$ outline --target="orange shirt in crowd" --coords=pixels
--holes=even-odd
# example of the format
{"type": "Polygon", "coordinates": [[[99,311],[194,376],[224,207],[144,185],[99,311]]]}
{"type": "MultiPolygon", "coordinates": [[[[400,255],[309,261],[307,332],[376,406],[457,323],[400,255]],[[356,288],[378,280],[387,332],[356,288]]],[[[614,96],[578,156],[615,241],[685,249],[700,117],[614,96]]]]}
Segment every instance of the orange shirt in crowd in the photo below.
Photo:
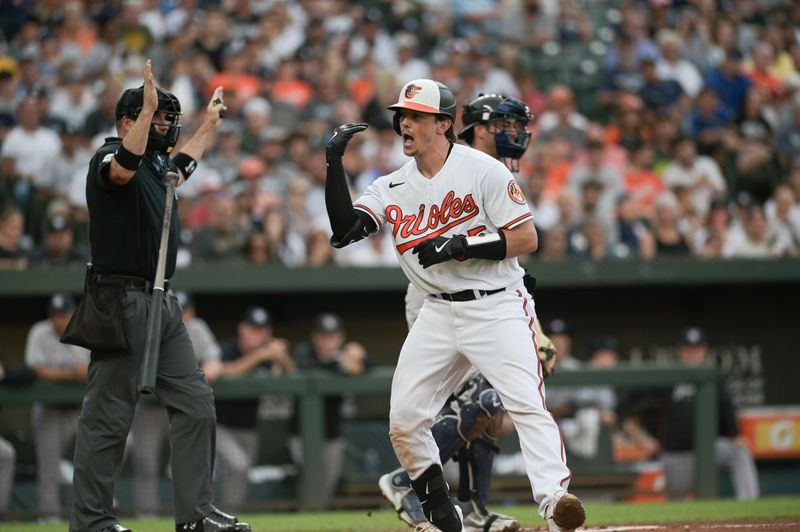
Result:
{"type": "Polygon", "coordinates": [[[273,86],[272,93],[273,100],[285,102],[296,109],[303,109],[308,103],[314,95],[313,87],[305,81],[298,79],[290,79],[288,80],[276,81],[273,86]]]}
{"type": "Polygon", "coordinates": [[[653,209],[656,199],[665,189],[664,185],[659,176],[653,170],[630,167],[625,172],[624,177],[624,181],[627,192],[630,194],[637,211],[640,216],[649,216],[653,213],[653,209]]]}
{"type": "Polygon", "coordinates": [[[216,87],[221,86],[233,88],[240,102],[242,102],[259,95],[261,86],[260,81],[257,77],[250,74],[234,74],[221,72],[210,79],[205,88],[205,92],[209,98],[216,87]]]}
{"type": "Polygon", "coordinates": [[[573,161],[558,161],[549,165],[547,169],[547,181],[544,192],[544,198],[551,200],[555,200],[559,193],[564,187],[568,177],[571,172],[573,165],[573,161]]]}
{"type": "Polygon", "coordinates": [[[746,72],[747,77],[752,81],[754,85],[764,90],[767,95],[773,100],[783,98],[785,95],[785,85],[778,77],[768,72],[760,72],[755,70],[751,70],[746,72]]]}

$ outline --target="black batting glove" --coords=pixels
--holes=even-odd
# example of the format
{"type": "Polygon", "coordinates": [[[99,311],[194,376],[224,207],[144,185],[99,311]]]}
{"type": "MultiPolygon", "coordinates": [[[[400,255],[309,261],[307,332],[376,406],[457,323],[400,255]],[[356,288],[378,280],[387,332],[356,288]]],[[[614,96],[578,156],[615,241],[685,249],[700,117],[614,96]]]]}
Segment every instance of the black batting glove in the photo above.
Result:
{"type": "Polygon", "coordinates": [[[326,157],[328,160],[339,159],[343,156],[347,145],[350,140],[355,133],[365,130],[369,126],[365,123],[349,123],[338,126],[335,130],[326,144],[326,157]]]}
{"type": "Polygon", "coordinates": [[[448,237],[439,236],[425,240],[413,248],[412,253],[418,254],[419,263],[425,268],[454,259],[459,259],[463,258],[466,250],[466,238],[461,235],[456,235],[448,237]]]}

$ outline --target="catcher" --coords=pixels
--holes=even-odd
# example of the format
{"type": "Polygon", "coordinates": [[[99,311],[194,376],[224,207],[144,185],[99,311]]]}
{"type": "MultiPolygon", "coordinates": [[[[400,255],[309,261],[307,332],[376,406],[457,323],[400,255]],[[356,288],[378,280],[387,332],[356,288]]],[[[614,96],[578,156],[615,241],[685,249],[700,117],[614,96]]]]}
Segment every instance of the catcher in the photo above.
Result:
{"type": "MultiPolygon", "coordinates": [[[[504,411],[499,396],[488,381],[474,369],[465,377],[462,385],[439,413],[431,430],[438,446],[442,463],[451,458],[459,462],[460,476],[458,491],[458,503],[464,515],[463,524],[465,532],[509,532],[519,530],[521,525],[514,517],[489,511],[487,506],[494,455],[499,451],[496,442],[504,411]]],[[[499,159],[513,172],[518,171],[518,162],[531,140],[526,126],[532,118],[526,105],[516,99],[495,94],[482,94],[464,105],[462,119],[463,127],[458,136],[471,146],[499,159]]],[[[383,494],[392,504],[401,519],[411,526],[429,525],[418,497],[412,488],[410,476],[400,468],[379,478],[379,485],[383,494]]],[[[536,338],[543,376],[548,376],[552,371],[555,361],[555,347],[542,331],[538,320],[536,338]]],[[[422,305],[425,294],[409,284],[406,296],[406,316],[410,329],[422,305]]]]}

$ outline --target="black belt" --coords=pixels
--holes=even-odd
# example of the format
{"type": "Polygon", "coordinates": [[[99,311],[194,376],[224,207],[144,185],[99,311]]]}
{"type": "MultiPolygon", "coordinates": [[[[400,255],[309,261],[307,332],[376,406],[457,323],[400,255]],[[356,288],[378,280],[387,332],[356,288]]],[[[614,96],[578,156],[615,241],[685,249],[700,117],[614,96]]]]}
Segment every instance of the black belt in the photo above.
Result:
{"type": "MultiPolygon", "coordinates": [[[[91,278],[91,282],[105,285],[109,285],[129,291],[139,291],[148,293],[152,292],[154,283],[146,279],[137,277],[111,274],[100,274],[94,273],[91,278]]],[[[170,280],[164,280],[164,291],[169,290],[170,280]]]]}
{"type": "Polygon", "coordinates": [[[488,290],[465,290],[454,293],[448,293],[432,294],[435,298],[453,302],[459,302],[472,301],[490,295],[504,291],[506,288],[498,288],[500,289],[488,290]]]}

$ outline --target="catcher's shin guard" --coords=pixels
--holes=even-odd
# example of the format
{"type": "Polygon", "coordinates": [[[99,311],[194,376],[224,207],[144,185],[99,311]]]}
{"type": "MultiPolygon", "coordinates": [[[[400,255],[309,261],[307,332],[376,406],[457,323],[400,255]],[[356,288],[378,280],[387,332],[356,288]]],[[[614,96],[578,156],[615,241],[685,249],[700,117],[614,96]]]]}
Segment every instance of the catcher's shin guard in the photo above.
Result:
{"type": "Polygon", "coordinates": [[[441,466],[434,464],[427,469],[418,479],[412,481],[412,486],[421,502],[423,511],[428,520],[443,532],[462,532],[461,520],[454,504],[451,500],[448,487],[443,477],[441,466]]]}
{"type": "Polygon", "coordinates": [[[443,463],[455,455],[465,444],[485,434],[491,441],[499,421],[502,410],[502,405],[497,393],[483,376],[478,375],[464,384],[455,397],[449,404],[445,406],[436,419],[431,430],[440,452],[440,458],[443,463]]]}
{"type": "Polygon", "coordinates": [[[497,453],[497,447],[492,443],[485,442],[483,438],[481,438],[470,444],[467,456],[469,462],[471,478],[471,489],[473,496],[481,507],[485,507],[488,503],[489,492],[492,478],[492,467],[494,458],[497,453]]]}

